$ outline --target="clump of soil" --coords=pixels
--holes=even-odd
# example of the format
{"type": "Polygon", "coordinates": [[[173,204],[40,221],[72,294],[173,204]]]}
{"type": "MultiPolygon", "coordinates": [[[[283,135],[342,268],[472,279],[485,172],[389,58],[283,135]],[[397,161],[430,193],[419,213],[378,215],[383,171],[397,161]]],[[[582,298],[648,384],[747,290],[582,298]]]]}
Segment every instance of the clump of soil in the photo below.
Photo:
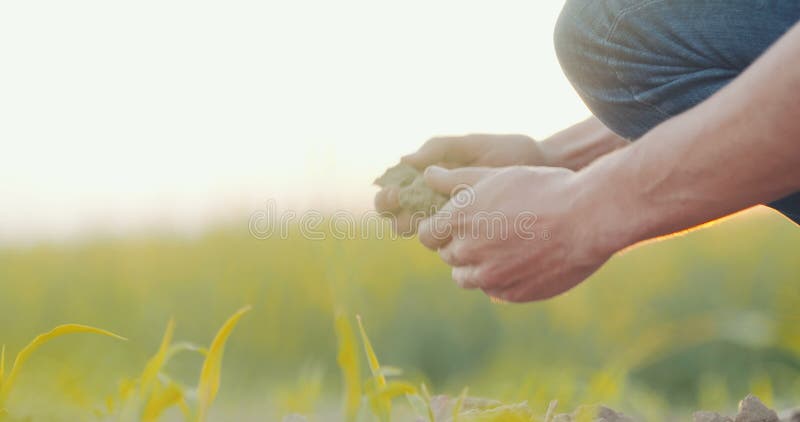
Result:
{"type": "MultiPolygon", "coordinates": [[[[758,398],[752,395],[749,395],[739,403],[738,413],[734,416],[726,416],[715,412],[701,411],[694,413],[693,418],[694,422],[800,422],[800,409],[782,413],[780,416],[773,410],[764,405],[758,398]]],[[[593,417],[589,419],[595,422],[632,422],[634,419],[600,405],[596,409],[593,417]]],[[[570,414],[563,414],[557,415],[551,420],[554,422],[572,422],[586,419],[581,417],[581,413],[584,409],[579,410],[570,414]]]]}
{"type": "MultiPolygon", "coordinates": [[[[400,419],[404,422],[428,422],[431,418],[436,422],[452,422],[455,407],[460,408],[458,420],[465,422],[490,421],[533,421],[556,422],[635,422],[636,419],[601,405],[582,406],[571,413],[556,414],[557,401],[552,401],[543,418],[532,410],[526,402],[505,405],[498,401],[480,398],[466,397],[459,399],[447,396],[435,396],[430,399],[429,410],[425,415],[400,419]]],[[[694,414],[694,422],[800,422],[800,408],[778,414],[774,410],[770,409],[754,396],[750,395],[740,402],[737,415],[730,417],[713,412],[699,411],[694,414]]],[[[307,422],[307,419],[299,415],[288,415],[282,422],[307,422]]]]}
{"type": "Polygon", "coordinates": [[[397,189],[398,200],[401,211],[406,211],[411,214],[415,214],[422,215],[426,217],[435,213],[448,201],[448,197],[433,190],[425,183],[422,173],[414,167],[402,163],[388,169],[383,175],[376,179],[374,183],[383,188],[393,188],[397,189]]]}
{"type": "Polygon", "coordinates": [[[694,422],[796,422],[800,421],[800,410],[790,411],[780,416],[776,412],[765,405],[756,397],[752,395],[749,395],[740,402],[737,415],[731,417],[712,412],[701,411],[694,414],[694,422]]]}
{"type": "Polygon", "coordinates": [[[552,422],[572,422],[581,421],[604,422],[635,422],[634,419],[622,413],[619,413],[605,406],[584,406],[569,414],[560,414],[556,415],[552,418],[552,422]]]}

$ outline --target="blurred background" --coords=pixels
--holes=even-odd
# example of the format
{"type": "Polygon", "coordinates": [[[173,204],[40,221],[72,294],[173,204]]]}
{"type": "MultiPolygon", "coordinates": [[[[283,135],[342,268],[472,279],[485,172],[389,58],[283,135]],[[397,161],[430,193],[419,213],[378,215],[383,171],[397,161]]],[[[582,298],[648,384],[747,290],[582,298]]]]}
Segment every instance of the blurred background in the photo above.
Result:
{"type": "MultiPolygon", "coordinates": [[[[38,333],[65,322],[92,324],[129,337],[127,344],[94,337],[61,339],[39,351],[20,380],[13,406],[34,414],[49,412],[38,404],[43,397],[63,414],[94,408],[122,377],[134,377],[157,347],[168,318],[177,319],[177,339],[207,344],[228,315],[245,303],[255,306],[231,338],[225,361],[218,414],[280,415],[289,412],[325,414],[340,405],[333,316],[336,310],[362,315],[382,362],[405,369],[406,378],[427,383],[435,392],[457,394],[466,385],[472,394],[511,402],[525,400],[542,410],[554,398],[565,411],[579,404],[603,402],[632,414],[659,420],[700,407],[730,412],[748,391],[777,407],[797,405],[800,394],[800,235],[793,224],[767,209],[755,209],[689,234],[643,245],[619,255],[581,287],[548,303],[515,306],[494,304],[478,293],[459,291],[450,281],[448,268],[414,240],[390,240],[371,235],[345,240],[307,240],[293,229],[287,238],[259,239],[248,230],[251,218],[273,202],[278,210],[363,213],[371,208],[374,177],[434,134],[524,133],[540,139],[589,115],[559,70],[552,45],[552,29],[563,2],[373,1],[275,1],[5,2],[0,7],[0,340],[12,355],[38,333]]],[[[168,371],[187,384],[194,383],[202,358],[189,355],[171,363],[168,371]]]]}

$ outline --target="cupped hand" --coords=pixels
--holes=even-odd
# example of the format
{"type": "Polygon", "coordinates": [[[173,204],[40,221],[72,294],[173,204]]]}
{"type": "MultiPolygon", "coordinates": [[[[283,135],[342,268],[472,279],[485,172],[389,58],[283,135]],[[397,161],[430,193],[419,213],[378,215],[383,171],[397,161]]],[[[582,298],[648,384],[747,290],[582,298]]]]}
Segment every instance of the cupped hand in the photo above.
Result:
{"type": "MultiPolygon", "coordinates": [[[[426,142],[418,151],[403,157],[401,161],[422,171],[428,167],[434,165],[452,169],[471,166],[490,167],[503,167],[519,165],[536,166],[550,165],[538,143],[528,136],[520,135],[472,134],[472,135],[449,137],[435,137],[426,142]]],[[[412,215],[399,209],[398,194],[396,188],[384,188],[375,195],[375,207],[378,212],[385,213],[391,217],[394,230],[403,235],[415,234],[419,219],[412,219],[412,215]]]]}
{"type": "Polygon", "coordinates": [[[568,290],[583,281],[599,268],[616,252],[616,247],[596,231],[597,212],[591,201],[585,200],[583,185],[577,181],[576,173],[568,169],[518,166],[500,169],[490,168],[474,168],[446,169],[432,166],[425,173],[427,183],[438,191],[447,192],[459,187],[463,188],[435,215],[419,225],[419,239],[427,247],[436,251],[452,268],[453,279],[463,288],[479,288],[492,297],[514,302],[523,302],[546,299],[568,290]]]}

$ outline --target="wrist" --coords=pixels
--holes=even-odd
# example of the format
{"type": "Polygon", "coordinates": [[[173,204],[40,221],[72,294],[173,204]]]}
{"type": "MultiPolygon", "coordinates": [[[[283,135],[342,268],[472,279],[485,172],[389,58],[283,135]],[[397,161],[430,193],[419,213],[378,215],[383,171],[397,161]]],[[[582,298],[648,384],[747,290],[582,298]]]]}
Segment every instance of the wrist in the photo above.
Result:
{"type": "Polygon", "coordinates": [[[636,176],[631,173],[632,166],[625,164],[627,154],[621,152],[609,154],[597,160],[574,174],[577,192],[574,207],[583,217],[582,230],[584,239],[596,245],[597,253],[610,256],[619,251],[649,238],[658,223],[659,214],[657,209],[653,209],[645,199],[642,190],[638,185],[636,176]]]}
{"type": "Polygon", "coordinates": [[[602,156],[628,145],[628,141],[620,137],[608,129],[594,117],[590,119],[575,125],[565,130],[555,134],[539,143],[539,147],[549,166],[566,168],[577,171],[583,168],[602,156]]]}
{"type": "Polygon", "coordinates": [[[535,141],[536,146],[540,152],[542,159],[541,165],[549,167],[557,167],[568,168],[573,170],[577,170],[569,166],[564,153],[563,143],[557,142],[553,136],[540,141],[535,141]]]}
{"type": "Polygon", "coordinates": [[[730,181],[731,176],[718,171],[706,163],[698,163],[693,158],[706,152],[693,150],[693,146],[704,147],[702,140],[705,134],[683,120],[672,119],[653,129],[636,143],[597,160],[576,175],[581,194],[579,203],[585,208],[592,206],[597,209],[587,211],[587,220],[604,243],[617,251],[642,241],[687,230],[712,220],[726,216],[754,204],[751,199],[742,200],[739,187],[730,181]],[[677,150],[675,138],[687,144],[677,156],[668,157],[677,150]]]}

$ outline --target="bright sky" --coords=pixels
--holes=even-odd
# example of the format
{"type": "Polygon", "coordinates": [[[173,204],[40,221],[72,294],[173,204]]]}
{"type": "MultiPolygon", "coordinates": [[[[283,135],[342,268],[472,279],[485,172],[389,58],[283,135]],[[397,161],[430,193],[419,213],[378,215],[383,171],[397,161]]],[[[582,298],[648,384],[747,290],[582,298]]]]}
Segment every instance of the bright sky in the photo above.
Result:
{"type": "Polygon", "coordinates": [[[395,2],[370,0],[262,1],[50,1],[0,2],[0,242],[60,239],[87,233],[127,231],[157,227],[163,230],[192,230],[226,216],[252,211],[271,198],[282,208],[366,209],[371,203],[373,178],[432,135],[477,132],[525,133],[541,138],[589,114],[560,72],[552,46],[552,29],[563,1],[520,1],[410,0],[395,2]]]}

